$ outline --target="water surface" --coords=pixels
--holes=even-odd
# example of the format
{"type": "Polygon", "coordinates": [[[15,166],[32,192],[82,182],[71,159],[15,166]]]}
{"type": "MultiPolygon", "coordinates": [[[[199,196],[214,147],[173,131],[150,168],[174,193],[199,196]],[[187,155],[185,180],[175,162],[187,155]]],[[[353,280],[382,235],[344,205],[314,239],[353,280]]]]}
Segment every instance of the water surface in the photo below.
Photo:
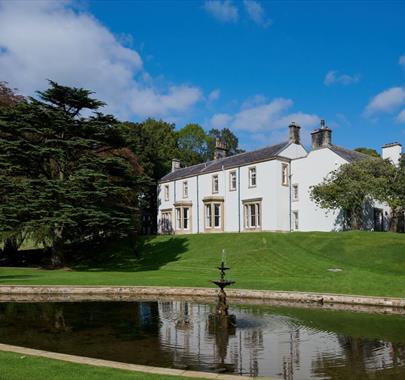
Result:
{"type": "Polygon", "coordinates": [[[0,303],[0,342],[10,344],[51,351],[138,364],[214,372],[224,372],[255,376],[271,376],[288,379],[405,379],[405,316],[382,316],[349,312],[262,306],[231,306],[230,310],[237,317],[237,326],[233,331],[218,333],[213,332],[208,325],[208,314],[214,309],[211,304],[167,300],[163,301],[114,302],[0,303]]]}

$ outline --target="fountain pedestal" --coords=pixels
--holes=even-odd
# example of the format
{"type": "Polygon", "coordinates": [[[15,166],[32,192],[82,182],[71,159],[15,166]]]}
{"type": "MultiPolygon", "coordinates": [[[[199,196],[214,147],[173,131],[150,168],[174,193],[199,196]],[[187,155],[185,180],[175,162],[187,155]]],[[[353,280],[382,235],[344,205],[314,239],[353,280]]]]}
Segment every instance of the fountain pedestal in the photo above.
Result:
{"type": "Polygon", "coordinates": [[[218,293],[218,301],[217,301],[215,313],[211,313],[209,316],[209,327],[213,332],[218,328],[225,329],[230,329],[235,327],[236,323],[236,319],[234,315],[229,315],[228,311],[228,307],[225,290],[226,287],[235,283],[235,281],[225,280],[225,271],[231,269],[225,266],[223,260],[220,267],[217,268],[220,270],[220,280],[211,281],[217,285],[220,289],[218,293]]]}

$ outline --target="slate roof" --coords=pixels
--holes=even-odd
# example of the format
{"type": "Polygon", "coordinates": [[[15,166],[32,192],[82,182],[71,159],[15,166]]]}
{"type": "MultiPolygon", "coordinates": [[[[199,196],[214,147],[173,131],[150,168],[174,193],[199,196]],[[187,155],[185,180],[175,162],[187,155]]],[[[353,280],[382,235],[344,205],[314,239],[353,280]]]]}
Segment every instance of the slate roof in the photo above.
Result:
{"type": "Polygon", "coordinates": [[[331,144],[330,143],[329,147],[331,150],[344,159],[349,162],[357,161],[362,160],[367,158],[371,157],[363,153],[341,147],[331,144]]]}
{"type": "Polygon", "coordinates": [[[286,148],[291,143],[285,142],[259,149],[254,151],[242,153],[232,156],[195,165],[188,167],[182,168],[168,174],[161,178],[160,182],[174,181],[175,180],[222,170],[222,167],[226,169],[248,165],[252,163],[268,160],[278,156],[280,152],[286,148]]]}
{"type": "MultiPolygon", "coordinates": [[[[268,160],[279,156],[279,153],[285,149],[290,144],[288,141],[281,143],[256,150],[239,154],[232,156],[195,165],[179,169],[174,172],[169,173],[160,179],[159,183],[171,181],[222,170],[222,167],[226,169],[248,165],[257,162],[268,160]]],[[[351,162],[369,158],[369,156],[363,153],[330,144],[328,148],[347,161],[351,162]]]]}

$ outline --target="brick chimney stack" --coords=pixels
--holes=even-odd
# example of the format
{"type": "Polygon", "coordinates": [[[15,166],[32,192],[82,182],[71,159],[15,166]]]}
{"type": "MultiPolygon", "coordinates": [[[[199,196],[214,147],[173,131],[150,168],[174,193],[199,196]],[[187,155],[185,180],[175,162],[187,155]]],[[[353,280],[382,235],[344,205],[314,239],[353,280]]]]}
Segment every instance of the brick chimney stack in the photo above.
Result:
{"type": "Polygon", "coordinates": [[[395,142],[393,143],[385,144],[382,148],[382,158],[385,159],[389,159],[394,165],[398,166],[400,163],[401,158],[402,154],[402,146],[399,142],[395,142]]]}
{"type": "Polygon", "coordinates": [[[290,126],[289,124],[289,142],[292,143],[296,144],[300,144],[300,126],[294,122],[291,122],[290,126]]]}
{"type": "Polygon", "coordinates": [[[226,157],[226,151],[227,153],[226,144],[220,138],[216,138],[215,142],[214,159],[215,160],[217,160],[226,157]]]}
{"type": "Polygon", "coordinates": [[[172,165],[171,172],[173,172],[181,168],[181,163],[179,159],[172,159],[172,165]]]}
{"type": "Polygon", "coordinates": [[[321,120],[320,124],[320,128],[315,130],[311,133],[312,141],[312,149],[316,149],[326,147],[332,144],[332,130],[326,126],[325,121],[326,120],[321,120]]]}

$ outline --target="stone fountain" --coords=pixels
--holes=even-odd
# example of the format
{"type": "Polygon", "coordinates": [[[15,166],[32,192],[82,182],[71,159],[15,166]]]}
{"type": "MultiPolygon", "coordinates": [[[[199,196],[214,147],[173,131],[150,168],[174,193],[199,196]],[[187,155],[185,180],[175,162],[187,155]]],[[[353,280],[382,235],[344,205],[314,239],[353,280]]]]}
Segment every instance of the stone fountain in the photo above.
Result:
{"type": "Polygon", "coordinates": [[[209,321],[210,329],[216,330],[218,328],[223,329],[227,329],[234,328],[236,324],[236,319],[234,315],[229,315],[228,311],[228,307],[225,290],[226,287],[235,283],[235,281],[227,280],[225,278],[225,272],[231,268],[225,266],[225,253],[223,250],[221,264],[218,268],[220,272],[220,280],[213,280],[212,282],[220,288],[218,295],[218,300],[216,306],[215,313],[211,313],[209,316],[209,321]]]}

